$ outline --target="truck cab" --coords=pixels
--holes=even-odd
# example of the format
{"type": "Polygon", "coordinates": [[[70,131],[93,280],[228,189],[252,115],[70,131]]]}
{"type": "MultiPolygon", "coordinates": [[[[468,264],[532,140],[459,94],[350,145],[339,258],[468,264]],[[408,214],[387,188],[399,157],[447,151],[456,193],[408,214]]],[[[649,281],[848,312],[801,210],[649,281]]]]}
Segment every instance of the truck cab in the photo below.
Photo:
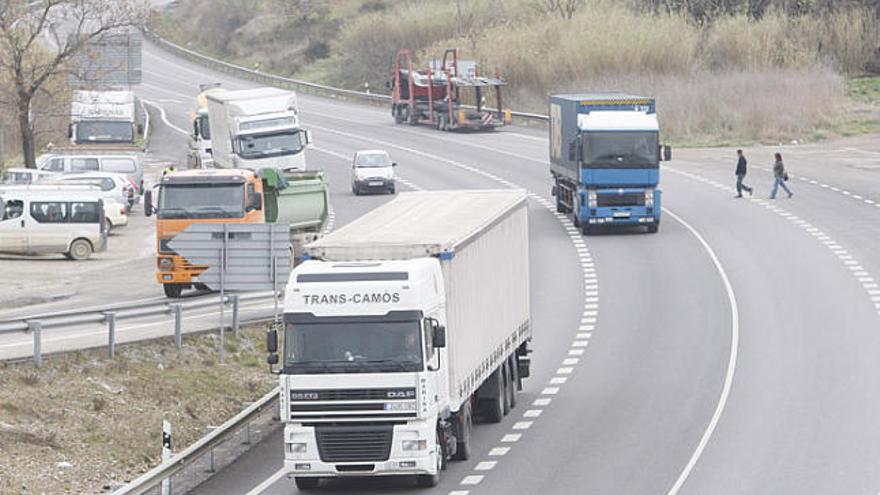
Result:
{"type": "Polygon", "coordinates": [[[183,289],[193,286],[195,277],[207,268],[194,266],[169,248],[168,244],[173,237],[194,223],[265,223],[263,208],[263,183],[252,170],[227,170],[194,170],[177,172],[164,176],[158,186],[158,195],[154,205],[151,190],[146,191],[144,201],[145,215],[156,215],[157,269],[156,277],[167,297],[179,297],[183,289]]]}
{"type": "Polygon", "coordinates": [[[71,121],[69,131],[71,145],[101,146],[138,145],[141,140],[142,126],[142,114],[139,110],[137,99],[131,91],[75,91],[71,105],[71,121]]]}
{"type": "Polygon", "coordinates": [[[189,143],[187,157],[188,168],[211,168],[213,165],[213,155],[210,126],[207,104],[207,94],[211,92],[216,92],[225,91],[218,82],[214,84],[204,84],[199,86],[200,92],[197,98],[197,105],[195,110],[192,114],[192,126],[189,143]]]}
{"type": "MultiPolygon", "coordinates": [[[[575,223],[587,235],[602,227],[629,226],[646,226],[649,233],[655,233],[659,229],[661,206],[661,192],[659,188],[659,166],[663,150],[659,143],[660,128],[653,99],[642,97],[612,93],[602,94],[552,95],[550,101],[551,134],[550,139],[551,173],[555,182],[553,193],[557,199],[557,212],[571,213],[575,223]]],[[[666,153],[672,158],[668,147],[666,153]]]]}

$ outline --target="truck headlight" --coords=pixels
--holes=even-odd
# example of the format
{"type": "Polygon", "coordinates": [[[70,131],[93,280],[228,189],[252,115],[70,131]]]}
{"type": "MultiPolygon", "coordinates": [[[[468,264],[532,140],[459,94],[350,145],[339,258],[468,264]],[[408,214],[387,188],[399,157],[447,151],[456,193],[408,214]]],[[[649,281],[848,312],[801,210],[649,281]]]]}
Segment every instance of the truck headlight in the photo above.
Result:
{"type": "Polygon", "coordinates": [[[171,258],[164,257],[162,258],[158,258],[157,263],[158,269],[164,271],[171,270],[173,267],[173,262],[171,258]]]}
{"type": "Polygon", "coordinates": [[[592,190],[591,190],[587,192],[588,202],[588,206],[591,208],[596,208],[597,206],[597,195],[596,191],[592,190]]]}
{"type": "Polygon", "coordinates": [[[423,440],[403,440],[401,444],[403,451],[418,451],[427,449],[427,440],[421,439],[423,440]]]}
{"type": "Polygon", "coordinates": [[[654,190],[652,189],[646,189],[645,194],[645,206],[653,206],[654,202],[654,190]]]}
{"type": "Polygon", "coordinates": [[[288,453],[294,454],[297,453],[305,453],[307,450],[307,443],[288,443],[287,446],[288,453]]]}
{"type": "Polygon", "coordinates": [[[411,411],[416,409],[416,401],[402,401],[400,402],[390,402],[385,404],[385,411],[411,411]]]}

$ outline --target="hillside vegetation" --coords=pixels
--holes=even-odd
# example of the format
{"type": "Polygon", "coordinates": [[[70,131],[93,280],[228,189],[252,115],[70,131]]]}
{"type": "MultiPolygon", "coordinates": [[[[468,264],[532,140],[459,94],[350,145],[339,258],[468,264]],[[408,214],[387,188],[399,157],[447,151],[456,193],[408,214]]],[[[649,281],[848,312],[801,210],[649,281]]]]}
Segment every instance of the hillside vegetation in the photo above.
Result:
{"type": "Polygon", "coordinates": [[[191,0],[155,22],[163,33],[198,50],[269,72],[351,88],[383,91],[395,52],[403,46],[415,49],[421,64],[439,56],[445,47],[459,47],[464,58],[479,60],[485,72],[502,74],[508,81],[506,106],[519,110],[544,112],[547,93],[572,90],[618,90],[656,96],[666,134],[676,142],[707,143],[819,138],[854,129],[865,131],[880,130],[876,110],[866,110],[866,100],[848,98],[850,78],[880,71],[880,1],[780,0],[365,0],[356,1],[260,0],[191,0]],[[853,114],[863,121],[852,126],[853,114]]]}

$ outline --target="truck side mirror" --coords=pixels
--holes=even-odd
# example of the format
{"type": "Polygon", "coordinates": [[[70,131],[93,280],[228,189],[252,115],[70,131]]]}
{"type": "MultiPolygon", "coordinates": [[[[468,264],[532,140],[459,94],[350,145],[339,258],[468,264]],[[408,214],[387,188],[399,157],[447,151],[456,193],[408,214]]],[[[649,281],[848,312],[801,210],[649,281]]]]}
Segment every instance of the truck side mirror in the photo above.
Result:
{"type": "Polygon", "coordinates": [[[435,349],[444,348],[446,347],[446,327],[435,322],[432,328],[432,345],[435,349]]]}
{"type": "Polygon", "coordinates": [[[312,144],[312,134],[310,130],[305,130],[304,133],[305,144],[312,144]]]}
{"type": "Polygon", "coordinates": [[[68,127],[68,138],[73,138],[73,124],[69,124],[68,127]]]}
{"type": "Polygon", "coordinates": [[[249,197],[248,211],[254,211],[254,210],[258,211],[262,210],[262,194],[258,192],[253,192],[249,197]]]}
{"type": "Polygon", "coordinates": [[[666,144],[663,148],[663,160],[666,161],[671,161],[672,159],[672,147],[666,144]]]}
{"type": "Polygon", "coordinates": [[[144,191],[144,214],[148,217],[152,215],[154,211],[153,212],[152,195],[152,191],[148,189],[144,191]]]}
{"type": "Polygon", "coordinates": [[[268,330],[266,335],[266,339],[267,351],[270,355],[278,353],[278,337],[276,329],[272,328],[273,329],[268,330]]]}

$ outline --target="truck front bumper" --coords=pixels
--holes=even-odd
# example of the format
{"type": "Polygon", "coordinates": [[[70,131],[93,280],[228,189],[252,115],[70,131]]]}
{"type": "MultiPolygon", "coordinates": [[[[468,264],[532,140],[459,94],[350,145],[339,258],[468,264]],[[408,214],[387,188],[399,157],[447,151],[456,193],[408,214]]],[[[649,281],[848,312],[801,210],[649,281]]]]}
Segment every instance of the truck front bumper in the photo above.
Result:
{"type": "Polygon", "coordinates": [[[288,477],[330,477],[363,476],[420,475],[433,475],[437,473],[435,434],[433,426],[429,427],[427,422],[418,421],[413,423],[393,426],[389,456],[383,460],[368,460],[353,462],[331,462],[322,460],[314,427],[310,426],[289,425],[285,426],[284,465],[288,477]],[[425,447],[412,450],[404,450],[403,443],[417,443],[421,441],[425,447]]]}
{"type": "Polygon", "coordinates": [[[661,206],[661,190],[655,190],[651,201],[640,201],[645,204],[613,206],[598,206],[594,204],[589,204],[586,197],[583,202],[580,213],[581,222],[591,225],[616,226],[633,226],[659,224],[660,220],[661,206]]]}

